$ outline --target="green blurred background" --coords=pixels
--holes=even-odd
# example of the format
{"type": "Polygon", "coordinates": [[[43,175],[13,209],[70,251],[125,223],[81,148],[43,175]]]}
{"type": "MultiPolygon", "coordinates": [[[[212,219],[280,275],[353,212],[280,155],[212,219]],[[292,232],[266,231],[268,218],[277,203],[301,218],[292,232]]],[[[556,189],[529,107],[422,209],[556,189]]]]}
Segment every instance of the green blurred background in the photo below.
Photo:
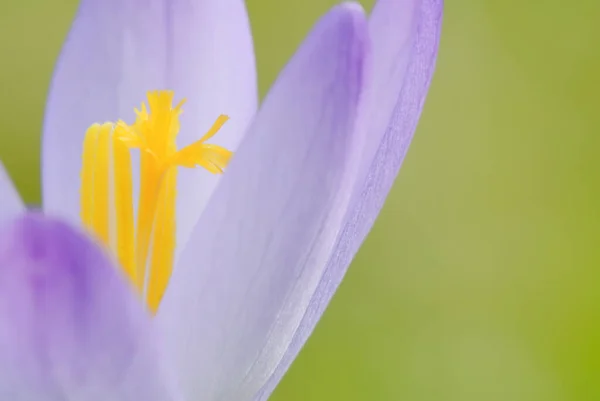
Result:
{"type": "MultiPolygon", "coordinates": [[[[565,1],[557,0],[447,0],[437,72],[415,140],[383,212],[317,330],[273,397],[275,401],[338,400],[491,401],[547,401],[600,400],[600,216],[600,153],[598,99],[600,91],[600,3],[596,0],[565,1]]],[[[0,154],[27,202],[39,202],[39,139],[44,102],[54,62],[76,8],[76,0],[4,0],[0,6],[0,154]]],[[[335,3],[331,0],[250,0],[248,4],[255,36],[262,94],[317,18],[335,3]]],[[[362,2],[369,9],[373,0],[362,2]]]]}

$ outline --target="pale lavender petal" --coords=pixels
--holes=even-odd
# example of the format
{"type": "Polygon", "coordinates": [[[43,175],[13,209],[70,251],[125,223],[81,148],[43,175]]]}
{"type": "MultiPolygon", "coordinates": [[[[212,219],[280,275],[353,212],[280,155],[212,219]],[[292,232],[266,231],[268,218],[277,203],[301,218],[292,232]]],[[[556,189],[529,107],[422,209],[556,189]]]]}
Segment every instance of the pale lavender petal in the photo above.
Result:
{"type": "Polygon", "coordinates": [[[363,71],[367,56],[366,21],[362,9],[355,5],[343,5],[335,8],[321,20],[278,79],[194,231],[173,276],[157,318],[168,334],[167,340],[178,358],[182,387],[190,399],[243,401],[252,399],[271,374],[296,329],[327,260],[342,221],[352,182],[348,169],[358,155],[354,126],[359,100],[363,86],[363,71]]]}
{"type": "Polygon", "coordinates": [[[258,395],[256,400],[265,400],[272,392],[304,344],[332,297],[353,258],[376,218],[399,170],[418,122],[434,70],[441,28],[443,0],[378,0],[369,21],[369,30],[372,43],[374,63],[369,87],[364,100],[360,124],[367,136],[367,141],[353,199],[333,253],[294,338],[274,374],[258,395]]]}
{"type": "Polygon", "coordinates": [[[24,211],[25,207],[9,176],[1,161],[0,164],[0,224],[18,215],[24,211]]]}
{"type": "Polygon", "coordinates": [[[15,401],[56,401],[73,400],[96,401],[163,401],[176,400],[156,347],[150,319],[134,294],[101,250],[88,239],[65,224],[34,214],[28,214],[0,227],[0,399],[15,401]]]}
{"type": "MultiPolygon", "coordinates": [[[[235,149],[256,109],[257,94],[253,48],[244,0],[83,0],[57,65],[47,105],[43,143],[43,200],[45,209],[73,221],[79,218],[79,180],[83,134],[92,123],[120,119],[133,122],[133,109],[144,101],[148,90],[173,89],[177,99],[187,98],[178,141],[180,147],[200,138],[221,113],[232,117],[213,142],[235,149]]],[[[178,213],[179,237],[184,243],[219,177],[198,169],[180,173],[178,213]]]]}

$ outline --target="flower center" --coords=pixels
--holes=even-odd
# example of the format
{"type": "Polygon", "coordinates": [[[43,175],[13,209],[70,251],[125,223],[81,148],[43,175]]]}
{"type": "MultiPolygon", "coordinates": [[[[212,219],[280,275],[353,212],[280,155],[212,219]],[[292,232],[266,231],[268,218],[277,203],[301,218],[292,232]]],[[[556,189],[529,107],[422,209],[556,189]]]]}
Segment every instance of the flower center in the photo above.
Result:
{"type": "Polygon", "coordinates": [[[172,108],[173,91],[154,91],[147,94],[149,111],[143,102],[141,108],[135,110],[137,117],[134,124],[128,125],[122,121],[115,123],[94,124],[86,132],[83,147],[81,179],[81,217],[83,224],[97,236],[117,257],[125,273],[146,301],[150,310],[155,313],[166,289],[173,268],[176,240],[176,223],[175,218],[177,166],[192,168],[199,165],[212,173],[221,174],[233,154],[223,147],[203,143],[215,135],[228,119],[225,115],[219,116],[211,128],[202,138],[180,150],[176,149],[176,137],[179,131],[179,119],[184,101],[172,108]],[[134,211],[133,172],[130,149],[140,149],[139,178],[139,193],[136,217],[134,211]]]}

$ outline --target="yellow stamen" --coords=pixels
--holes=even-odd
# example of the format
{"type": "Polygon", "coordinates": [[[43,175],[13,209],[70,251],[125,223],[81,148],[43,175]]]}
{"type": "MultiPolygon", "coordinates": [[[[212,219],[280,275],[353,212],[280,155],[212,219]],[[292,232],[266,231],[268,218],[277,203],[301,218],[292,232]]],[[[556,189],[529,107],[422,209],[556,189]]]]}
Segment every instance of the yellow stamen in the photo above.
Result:
{"type": "Polygon", "coordinates": [[[173,91],[154,91],[147,93],[149,112],[143,102],[140,109],[135,109],[136,121],[131,126],[120,120],[116,123],[94,124],[88,130],[84,139],[81,179],[81,218],[84,226],[91,230],[118,258],[125,272],[135,287],[145,298],[151,312],[156,311],[164,294],[172,272],[176,243],[176,206],[177,166],[190,168],[200,166],[215,174],[222,173],[233,153],[222,147],[203,143],[216,134],[227,120],[228,116],[220,115],[210,130],[201,139],[178,151],[176,147],[176,137],[179,131],[179,117],[182,111],[183,102],[172,108],[173,91]],[[136,222],[134,226],[132,166],[129,149],[140,149],[140,185],[136,222]]]}
{"type": "Polygon", "coordinates": [[[116,126],[113,139],[114,181],[115,188],[116,236],[117,256],[125,272],[134,282],[137,278],[135,266],[134,241],[133,191],[132,171],[131,160],[128,147],[119,138],[119,133],[125,129],[121,126],[116,126]]]}
{"type": "Polygon", "coordinates": [[[93,206],[94,192],[93,181],[95,162],[95,153],[99,129],[99,124],[94,124],[87,130],[84,142],[82,160],[81,185],[80,193],[81,199],[81,217],[83,225],[90,230],[94,229],[92,220],[93,212],[93,206]]]}
{"type": "Polygon", "coordinates": [[[110,154],[109,137],[113,127],[109,124],[104,124],[97,128],[96,149],[93,176],[94,187],[93,200],[94,213],[92,215],[92,227],[99,239],[107,243],[109,239],[109,168],[108,170],[110,154]]]}

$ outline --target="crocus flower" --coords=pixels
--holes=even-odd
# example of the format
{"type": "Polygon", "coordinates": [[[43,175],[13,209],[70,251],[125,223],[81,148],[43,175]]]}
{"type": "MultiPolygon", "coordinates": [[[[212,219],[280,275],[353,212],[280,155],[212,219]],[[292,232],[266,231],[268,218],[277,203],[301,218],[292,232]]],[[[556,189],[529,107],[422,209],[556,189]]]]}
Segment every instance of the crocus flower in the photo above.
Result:
{"type": "Polygon", "coordinates": [[[27,213],[3,170],[0,175],[0,399],[48,401],[61,400],[266,400],[315,326],[376,217],[400,167],[419,118],[434,69],[442,15],[442,0],[379,0],[368,19],[358,4],[348,2],[333,8],[317,24],[275,82],[258,111],[252,40],[243,0],[83,0],[55,71],[47,107],[42,154],[43,212],[27,213]],[[147,95],[149,104],[131,112],[147,95]],[[174,97],[188,102],[173,106],[174,97]]]}

